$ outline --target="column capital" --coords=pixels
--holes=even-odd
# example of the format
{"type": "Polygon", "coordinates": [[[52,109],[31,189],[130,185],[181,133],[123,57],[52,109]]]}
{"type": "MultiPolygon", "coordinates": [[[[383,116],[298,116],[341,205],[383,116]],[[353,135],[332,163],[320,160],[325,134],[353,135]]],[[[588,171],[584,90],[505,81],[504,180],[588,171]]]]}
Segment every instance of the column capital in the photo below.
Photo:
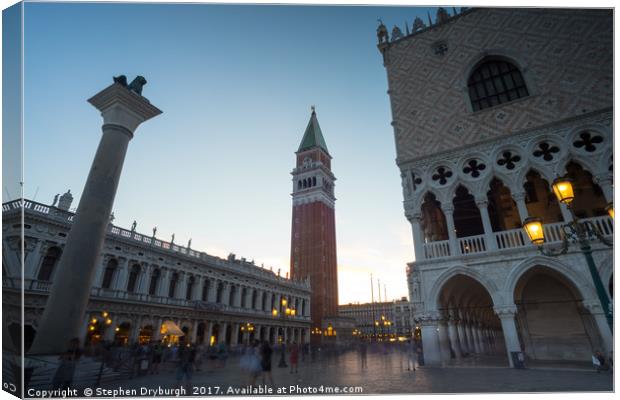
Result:
{"type": "Polygon", "coordinates": [[[405,215],[409,222],[414,223],[414,222],[419,223],[420,223],[422,219],[422,215],[421,212],[417,211],[412,211],[406,210],[405,213],[405,215]]]}
{"type": "Polygon", "coordinates": [[[476,196],[474,199],[476,204],[478,208],[484,208],[488,207],[488,200],[487,196],[476,196]]]}
{"type": "Polygon", "coordinates": [[[88,102],[100,111],[104,121],[104,125],[114,125],[122,127],[128,130],[132,134],[140,124],[162,113],[163,112],[154,106],[144,97],[131,90],[119,83],[114,83],[87,100],[88,102]]]}
{"type": "Polygon", "coordinates": [[[451,201],[449,202],[442,202],[440,205],[441,208],[445,215],[446,214],[452,214],[454,211],[454,206],[452,202],[451,201]]]}
{"type": "Polygon", "coordinates": [[[495,312],[500,319],[507,318],[514,318],[514,317],[517,313],[517,309],[516,305],[505,305],[503,306],[495,306],[494,309],[495,312]]]}
{"type": "Polygon", "coordinates": [[[442,318],[441,314],[437,311],[433,311],[422,314],[419,314],[416,319],[421,326],[426,326],[437,325],[442,319],[442,318]]]}
{"type": "Polygon", "coordinates": [[[599,300],[597,299],[589,299],[587,300],[583,300],[582,303],[583,307],[592,314],[604,314],[604,312],[599,300]]]}
{"type": "Polygon", "coordinates": [[[598,174],[593,176],[593,180],[595,184],[602,185],[612,185],[613,183],[613,178],[610,173],[606,173],[602,174],[598,174]]]}
{"type": "Polygon", "coordinates": [[[511,191],[511,195],[514,200],[517,201],[524,201],[526,196],[526,192],[523,190],[519,191],[511,191]]]}

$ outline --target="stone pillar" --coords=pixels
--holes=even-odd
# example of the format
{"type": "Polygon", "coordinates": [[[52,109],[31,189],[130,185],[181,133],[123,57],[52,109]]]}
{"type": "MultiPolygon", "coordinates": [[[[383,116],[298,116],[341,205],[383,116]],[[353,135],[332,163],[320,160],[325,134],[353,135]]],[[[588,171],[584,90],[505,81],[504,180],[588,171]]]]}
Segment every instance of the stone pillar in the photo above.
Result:
{"type": "Polygon", "coordinates": [[[425,365],[441,365],[442,361],[438,331],[438,316],[423,316],[420,320],[420,324],[422,337],[424,361],[425,365]]]}
{"type": "Polygon", "coordinates": [[[479,348],[475,339],[474,333],[471,320],[469,320],[466,325],[466,332],[468,340],[468,346],[471,352],[476,354],[479,353],[479,348]]]}
{"type": "MultiPolygon", "coordinates": [[[[234,323],[233,325],[232,323],[231,341],[231,345],[236,345],[240,344],[239,341],[239,336],[240,324],[238,323],[234,323]]],[[[245,333],[246,335],[245,329],[243,332],[242,339],[245,339],[245,333]]]]}
{"type": "Polygon", "coordinates": [[[142,271],[140,275],[139,283],[137,292],[139,293],[146,294],[149,292],[148,291],[150,283],[150,279],[153,267],[149,265],[145,265],[142,267],[142,271]]]}
{"type": "Polygon", "coordinates": [[[521,191],[515,191],[511,193],[514,200],[517,206],[518,211],[521,222],[528,218],[529,214],[525,201],[526,195],[525,191],[521,187],[521,191]]]}
{"type": "Polygon", "coordinates": [[[199,322],[197,320],[193,320],[192,323],[191,338],[191,343],[196,343],[197,339],[197,331],[199,322]]]}
{"type": "Polygon", "coordinates": [[[103,257],[99,266],[97,267],[96,268],[95,277],[93,282],[93,286],[98,287],[100,288],[102,284],[102,281],[105,270],[107,266],[107,261],[108,263],[109,259],[105,257],[103,257]]]}
{"type": "Polygon", "coordinates": [[[96,268],[104,241],[123,165],[129,142],[139,124],[158,115],[161,111],[152,105],[148,100],[118,83],[114,83],[90,99],[89,102],[99,110],[103,118],[102,136],[85,185],[81,197],[66,244],[58,265],[53,285],[32,346],[30,350],[31,354],[59,353],[65,350],[70,339],[78,334],[85,313],[96,268]]]}
{"type": "Polygon", "coordinates": [[[161,340],[161,328],[163,321],[163,319],[162,318],[158,318],[154,321],[156,321],[156,325],[152,328],[154,329],[153,334],[153,339],[154,341],[158,341],[161,340]]]}
{"type": "Polygon", "coordinates": [[[598,329],[602,342],[604,349],[601,349],[607,357],[613,350],[613,335],[606,318],[603,310],[598,299],[594,299],[588,301],[584,300],[583,305],[591,314],[598,329]]]}
{"type": "Polygon", "coordinates": [[[192,300],[200,301],[202,298],[202,293],[204,282],[204,277],[201,275],[196,275],[194,284],[192,296],[192,300]]]}
{"type": "Polygon", "coordinates": [[[239,285],[236,288],[236,289],[233,301],[233,305],[238,308],[241,307],[242,301],[242,297],[243,287],[239,285]]]}
{"type": "Polygon", "coordinates": [[[90,323],[90,315],[86,314],[85,318],[81,321],[81,324],[79,330],[78,337],[80,341],[80,347],[84,346],[86,338],[88,331],[88,327],[90,323]]]}
{"type": "Polygon", "coordinates": [[[210,284],[207,301],[211,303],[216,303],[217,297],[218,280],[210,280],[210,284]]]}
{"type": "Polygon", "coordinates": [[[207,345],[210,345],[211,343],[211,338],[213,335],[213,329],[215,325],[215,322],[209,321],[207,322],[206,331],[206,335],[207,345]]]}
{"type": "Polygon", "coordinates": [[[458,322],[454,317],[450,317],[447,322],[448,334],[450,341],[451,348],[453,349],[456,358],[459,359],[462,357],[462,352],[459,340],[458,334],[458,330],[457,326],[458,322]]]}
{"type": "Polygon", "coordinates": [[[454,208],[453,204],[450,202],[448,203],[442,203],[441,206],[446,219],[451,255],[453,256],[462,255],[459,247],[455,229],[453,216],[454,208]]]}
{"type": "Polygon", "coordinates": [[[477,198],[475,201],[479,209],[481,217],[484,230],[486,249],[488,251],[497,249],[497,243],[493,231],[488,211],[488,200],[486,196],[483,198],[477,198]]]}
{"type": "Polygon", "coordinates": [[[218,339],[218,343],[226,343],[226,339],[228,326],[229,324],[225,322],[221,322],[223,323],[220,323],[220,329],[218,335],[219,335],[218,339]]]}
{"type": "Polygon", "coordinates": [[[459,319],[457,323],[458,336],[460,344],[460,347],[462,351],[463,355],[464,355],[471,352],[468,345],[467,340],[465,329],[465,321],[461,319],[459,319]]]}
{"type": "Polygon", "coordinates": [[[451,360],[450,340],[449,340],[447,324],[443,319],[438,322],[438,334],[440,350],[442,365],[451,360]]]}
{"type": "Polygon", "coordinates": [[[189,278],[187,273],[183,272],[179,272],[179,281],[178,279],[176,290],[175,297],[179,299],[186,299],[187,283],[189,278]]]}
{"type": "Polygon", "coordinates": [[[256,301],[254,309],[257,310],[263,310],[263,297],[265,292],[263,290],[255,289],[256,293],[257,293],[256,297],[256,301]]]}
{"type": "Polygon", "coordinates": [[[161,297],[167,297],[170,283],[171,271],[167,269],[162,268],[161,271],[161,275],[159,281],[159,286],[157,289],[158,295],[161,297]]]}
{"type": "Polygon", "coordinates": [[[608,174],[603,175],[598,175],[593,178],[593,180],[602,190],[604,195],[607,202],[613,202],[613,177],[608,174]]]}
{"type": "Polygon", "coordinates": [[[113,289],[121,291],[126,291],[127,287],[127,282],[129,266],[129,259],[124,259],[122,264],[119,264],[118,269],[116,275],[115,284],[111,286],[113,289]]]}
{"type": "Polygon", "coordinates": [[[473,328],[476,341],[480,350],[480,353],[485,353],[486,351],[486,347],[484,341],[482,330],[480,324],[476,324],[473,328]]]}
{"type": "Polygon", "coordinates": [[[412,228],[413,240],[414,244],[415,260],[425,260],[424,247],[424,237],[421,226],[421,214],[418,212],[407,216],[412,228]]]}
{"type": "Polygon", "coordinates": [[[493,308],[500,319],[502,326],[506,349],[510,367],[514,367],[511,352],[520,352],[522,351],[518,337],[518,334],[515,321],[515,316],[517,312],[517,308],[513,304],[508,306],[498,307],[493,308]]]}
{"type": "Polygon", "coordinates": [[[223,282],[224,288],[223,286],[222,297],[222,303],[226,305],[232,305],[230,304],[229,304],[230,296],[231,284],[226,282],[223,282]]]}
{"type": "Polygon", "coordinates": [[[24,274],[26,279],[37,279],[37,266],[41,263],[44,256],[44,252],[47,252],[47,248],[43,248],[44,240],[37,240],[36,244],[33,249],[29,252],[27,260],[25,264],[24,274]]]}

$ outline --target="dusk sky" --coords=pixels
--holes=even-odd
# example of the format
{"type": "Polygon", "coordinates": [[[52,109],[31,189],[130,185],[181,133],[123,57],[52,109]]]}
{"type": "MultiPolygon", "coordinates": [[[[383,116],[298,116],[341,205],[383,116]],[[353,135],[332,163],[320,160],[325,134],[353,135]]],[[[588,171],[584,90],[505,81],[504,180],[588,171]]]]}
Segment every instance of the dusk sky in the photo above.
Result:
{"type": "MultiPolygon", "coordinates": [[[[399,172],[397,166],[385,70],[376,45],[377,18],[382,18],[390,31],[395,23],[403,29],[419,15],[427,22],[427,9],[414,7],[256,6],[157,4],[82,4],[26,3],[25,8],[24,96],[25,197],[50,205],[55,194],[71,189],[76,208],[101,134],[101,116],[86,100],[112,83],[112,76],[126,74],[129,80],[141,74],[149,81],[142,94],[164,113],[140,126],[130,144],[114,206],[115,224],[127,228],[136,220],[137,231],[149,234],[156,225],[159,238],[185,245],[191,237],[192,248],[225,258],[229,252],[286,273],[289,267],[291,223],[291,169],[313,104],[332,158],[332,170],[337,178],[335,190],[340,304],[370,301],[370,273],[386,285],[389,299],[407,296],[405,267],[413,258],[412,234],[404,215],[399,172]]],[[[4,165],[3,174],[3,201],[17,197],[19,177],[4,165]]],[[[7,134],[10,121],[5,121],[4,158],[11,147],[7,134]]]]}

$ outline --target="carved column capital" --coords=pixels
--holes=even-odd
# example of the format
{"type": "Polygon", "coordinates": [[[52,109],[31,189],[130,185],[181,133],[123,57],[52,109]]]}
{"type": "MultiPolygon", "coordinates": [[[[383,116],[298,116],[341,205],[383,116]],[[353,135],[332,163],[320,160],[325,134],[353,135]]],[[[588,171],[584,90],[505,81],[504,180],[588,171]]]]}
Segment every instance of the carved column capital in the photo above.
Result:
{"type": "Polygon", "coordinates": [[[500,319],[507,318],[514,318],[514,317],[517,313],[517,307],[514,305],[506,305],[504,306],[495,306],[494,309],[495,312],[500,319]]]}
{"type": "Polygon", "coordinates": [[[440,206],[444,214],[453,214],[454,210],[454,206],[452,202],[442,202],[440,206]]]}
{"type": "Polygon", "coordinates": [[[512,198],[516,201],[524,201],[526,196],[526,192],[523,190],[519,191],[511,191],[512,198]]]}
{"type": "Polygon", "coordinates": [[[583,300],[582,303],[583,307],[592,314],[603,314],[604,312],[599,300],[597,299],[589,299],[587,300],[583,300]]]}

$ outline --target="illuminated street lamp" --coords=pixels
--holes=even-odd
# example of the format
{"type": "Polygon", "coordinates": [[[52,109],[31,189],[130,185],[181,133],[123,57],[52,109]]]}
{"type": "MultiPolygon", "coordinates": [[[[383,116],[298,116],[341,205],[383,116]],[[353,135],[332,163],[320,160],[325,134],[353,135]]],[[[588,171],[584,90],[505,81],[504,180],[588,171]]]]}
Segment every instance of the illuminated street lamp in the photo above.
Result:
{"type": "Polygon", "coordinates": [[[613,219],[615,219],[613,203],[608,203],[608,204],[605,209],[610,217],[613,219]]]}
{"type": "MultiPolygon", "coordinates": [[[[572,220],[562,226],[564,231],[563,246],[559,251],[554,251],[548,250],[543,247],[545,236],[541,218],[528,218],[523,221],[523,227],[532,243],[537,246],[541,253],[547,256],[558,256],[567,252],[569,247],[569,241],[578,244],[582,253],[585,258],[600,302],[610,328],[613,333],[613,320],[611,304],[608,296],[597,269],[592,256],[592,250],[590,244],[591,238],[596,237],[601,242],[609,247],[613,246],[613,241],[606,239],[596,226],[589,221],[580,221],[574,212],[572,206],[574,198],[574,192],[571,179],[567,178],[556,178],[553,183],[553,190],[558,200],[566,205],[572,216],[572,220]]],[[[612,219],[614,216],[613,206],[610,202],[606,209],[612,219]]]]}

